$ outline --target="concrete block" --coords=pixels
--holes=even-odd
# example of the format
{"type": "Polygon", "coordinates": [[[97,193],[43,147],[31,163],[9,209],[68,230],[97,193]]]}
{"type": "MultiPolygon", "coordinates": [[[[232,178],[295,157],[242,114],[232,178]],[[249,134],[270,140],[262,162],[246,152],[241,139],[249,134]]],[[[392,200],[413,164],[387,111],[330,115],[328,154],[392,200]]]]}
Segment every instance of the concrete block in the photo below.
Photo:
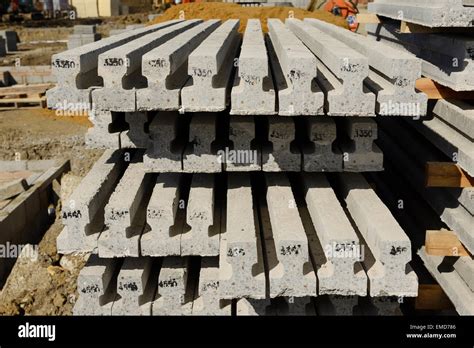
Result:
{"type": "Polygon", "coordinates": [[[387,296],[416,297],[418,290],[418,280],[416,275],[409,265],[411,258],[411,242],[388,209],[378,197],[361,174],[352,173],[338,174],[341,191],[346,203],[347,209],[365,241],[366,246],[371,249],[364,252],[365,258],[364,263],[368,270],[370,296],[387,296]]]}
{"type": "Polygon", "coordinates": [[[85,141],[88,148],[120,149],[120,132],[126,129],[127,126],[123,119],[123,114],[117,113],[116,112],[92,109],[89,115],[89,119],[92,123],[93,127],[89,128],[85,136],[85,141]]]}
{"type": "Polygon", "coordinates": [[[190,229],[184,232],[181,237],[181,255],[215,256],[219,255],[220,245],[220,228],[221,230],[220,217],[221,213],[220,208],[215,203],[215,192],[216,190],[214,176],[206,174],[194,174],[192,178],[191,186],[188,199],[186,213],[186,222],[190,229]]]}
{"type": "Polygon", "coordinates": [[[76,34],[94,34],[97,32],[96,29],[96,25],[74,25],[73,30],[75,35],[76,34]]]}
{"type": "Polygon", "coordinates": [[[419,93],[415,92],[415,83],[417,79],[421,77],[421,61],[411,55],[393,48],[386,44],[379,42],[375,42],[369,38],[362,36],[340,27],[320,20],[307,18],[305,21],[325,33],[342,42],[362,55],[367,57],[370,68],[369,73],[369,81],[366,81],[369,87],[377,96],[377,112],[384,116],[422,116],[426,115],[427,109],[427,96],[423,93],[419,93]],[[410,108],[414,111],[410,113],[410,108]]]}
{"type": "Polygon", "coordinates": [[[57,241],[57,248],[59,253],[67,253],[73,251],[89,252],[94,250],[97,246],[97,239],[104,226],[104,208],[118,181],[124,169],[125,165],[124,161],[126,153],[122,151],[106,150],[79,185],[66,202],[63,202],[62,213],[62,221],[66,228],[57,241]]]}
{"type": "Polygon", "coordinates": [[[188,71],[188,60],[189,56],[220,24],[220,20],[210,20],[193,27],[177,36],[160,46],[143,55],[142,60],[142,74],[147,78],[147,87],[137,91],[137,106],[138,110],[180,110],[180,93],[182,88],[189,78],[188,71]]]}
{"type": "Polygon", "coordinates": [[[302,184],[307,208],[314,229],[306,229],[306,232],[314,268],[317,269],[318,287],[318,295],[322,295],[367,296],[367,277],[362,267],[361,263],[363,256],[362,247],[358,237],[324,174],[302,174],[302,184]]]}
{"type": "Polygon", "coordinates": [[[473,80],[474,72],[474,64],[472,58],[472,50],[474,46],[474,41],[467,35],[424,33],[412,33],[408,35],[399,32],[400,25],[400,21],[385,20],[379,24],[367,24],[368,38],[384,43],[419,58],[422,64],[422,72],[424,76],[428,77],[441,84],[457,91],[467,91],[474,90],[474,84],[473,80]]]}
{"type": "Polygon", "coordinates": [[[253,205],[252,190],[249,175],[239,173],[228,177],[227,204],[226,231],[221,238],[221,248],[219,262],[220,269],[219,274],[219,291],[221,299],[249,298],[256,299],[262,299],[266,298],[264,265],[259,227],[257,217],[253,205]]]}
{"type": "Polygon", "coordinates": [[[151,143],[146,152],[144,158],[144,162],[148,172],[182,172],[182,157],[187,141],[187,137],[183,136],[181,129],[189,127],[183,118],[180,118],[178,114],[173,112],[159,112],[154,118],[149,127],[151,143]]]}
{"type": "Polygon", "coordinates": [[[443,266],[443,261],[444,257],[428,255],[426,253],[425,247],[422,247],[418,252],[418,254],[424,263],[425,266],[441,287],[453,304],[459,315],[474,315],[474,293],[472,290],[454,269],[450,269],[446,270],[443,266]]]}
{"type": "Polygon", "coordinates": [[[223,315],[231,316],[231,300],[223,300],[219,298],[219,265],[218,258],[207,258],[205,257],[201,259],[201,266],[199,276],[198,292],[195,297],[197,298],[193,301],[192,314],[195,315],[203,315],[207,316],[214,315],[225,316],[223,315]]]}
{"type": "Polygon", "coordinates": [[[47,95],[48,107],[53,109],[66,108],[80,104],[87,105],[91,103],[91,88],[95,86],[102,86],[103,82],[97,73],[99,55],[107,51],[115,48],[142,36],[170,26],[179,23],[181,20],[172,20],[163,23],[136,30],[126,32],[80,47],[53,55],[52,60],[52,72],[58,81],[58,86],[47,91],[47,95]]]}
{"type": "Polygon", "coordinates": [[[307,47],[278,19],[268,19],[269,37],[269,53],[278,92],[278,114],[282,116],[313,115],[323,114],[324,97],[316,82],[317,71],[316,64],[317,62],[315,57],[307,47]]]}
{"type": "Polygon", "coordinates": [[[99,55],[98,62],[98,75],[101,76],[104,82],[104,87],[93,91],[92,97],[95,107],[105,110],[131,112],[136,111],[136,89],[141,89],[147,86],[146,80],[142,75],[142,59],[143,55],[168,41],[173,37],[194,26],[202,22],[201,20],[189,20],[155,32],[144,35],[132,41],[103,53],[99,55]]]}
{"type": "Polygon", "coordinates": [[[125,120],[129,126],[129,130],[121,132],[120,137],[120,146],[123,148],[148,148],[150,141],[150,136],[147,128],[153,119],[154,115],[148,112],[125,112],[125,120]]]}
{"type": "Polygon", "coordinates": [[[17,45],[18,41],[18,36],[16,32],[17,31],[9,30],[3,30],[1,31],[0,32],[0,37],[4,39],[5,41],[5,46],[6,52],[10,53],[18,51],[17,45]]]}
{"type": "Polygon", "coordinates": [[[182,109],[188,112],[213,111],[221,111],[225,110],[230,100],[230,94],[231,74],[234,66],[233,61],[236,56],[238,47],[240,43],[240,37],[238,31],[240,20],[228,20],[223,24],[204,40],[188,57],[188,73],[191,77],[181,91],[182,109]]]}
{"type": "Polygon", "coordinates": [[[147,208],[147,223],[149,227],[143,234],[141,240],[141,249],[142,255],[157,256],[181,255],[181,236],[183,224],[176,220],[178,214],[180,195],[180,176],[175,174],[160,174],[157,179],[147,208]]]}
{"type": "Polygon", "coordinates": [[[216,146],[216,142],[218,131],[217,114],[211,113],[196,113],[192,115],[189,127],[189,140],[183,155],[183,171],[195,173],[213,173],[222,171],[222,164],[217,154],[216,146]]]}
{"type": "Polygon", "coordinates": [[[383,171],[383,153],[374,142],[378,138],[377,129],[377,125],[375,121],[369,118],[351,118],[344,120],[344,129],[349,139],[345,142],[341,143],[340,147],[343,152],[343,161],[344,171],[349,172],[378,171],[383,171]]]}
{"type": "Polygon", "coordinates": [[[261,159],[261,146],[256,144],[256,128],[255,119],[253,116],[243,117],[233,115],[230,116],[229,137],[231,144],[230,148],[227,148],[218,152],[220,162],[223,163],[227,172],[260,171],[261,169],[261,159]]]}
{"type": "Polygon", "coordinates": [[[101,40],[102,37],[101,34],[73,34],[68,36],[68,41],[67,45],[69,50],[101,40]]]}
{"type": "Polygon", "coordinates": [[[231,96],[231,109],[230,113],[234,115],[270,115],[276,113],[275,94],[267,50],[265,44],[263,33],[259,19],[249,19],[247,23],[240,54],[238,62],[238,67],[231,96]]]}
{"type": "Polygon", "coordinates": [[[149,173],[145,173],[143,163],[139,161],[140,154],[136,154],[123,175],[111,196],[105,208],[105,222],[106,228],[99,238],[98,243],[98,251],[100,257],[136,257],[140,256],[140,238],[146,223],[146,209],[148,197],[155,180],[154,176],[149,173]]]}
{"type": "Polygon", "coordinates": [[[313,26],[305,22],[295,19],[286,19],[286,26],[317,56],[314,68],[318,68],[318,82],[326,96],[325,105],[325,110],[329,116],[375,116],[375,94],[364,91],[363,82],[367,78],[369,71],[368,58],[338,40],[313,26]]]}
{"type": "Polygon", "coordinates": [[[96,255],[91,255],[85,266],[79,274],[77,282],[79,297],[74,307],[73,312],[74,315],[112,315],[112,306],[117,297],[117,275],[121,265],[121,260],[115,259],[101,259],[96,255]]]}
{"type": "Polygon", "coordinates": [[[293,143],[296,137],[294,121],[291,119],[274,116],[269,116],[266,121],[268,123],[266,132],[268,141],[262,146],[262,169],[267,172],[284,171],[293,171],[297,172],[301,170],[302,157],[299,149],[293,143]]]}
{"type": "Polygon", "coordinates": [[[167,257],[163,261],[159,275],[158,282],[158,287],[156,297],[152,305],[152,315],[188,315],[192,314],[192,309],[194,297],[195,284],[195,280],[191,279],[190,274],[190,269],[189,258],[171,257],[167,257]]]}
{"type": "Polygon", "coordinates": [[[368,10],[381,16],[397,19],[429,27],[470,27],[474,26],[474,8],[463,5],[463,0],[418,0],[414,1],[402,0],[397,1],[396,3],[390,0],[378,0],[368,5],[368,10]]]}
{"type": "Polygon", "coordinates": [[[317,296],[317,285],[316,276],[310,260],[308,242],[298,211],[289,181],[284,173],[277,174],[266,174],[265,179],[267,187],[266,199],[268,210],[269,221],[262,218],[262,226],[265,245],[267,264],[269,274],[270,298],[285,296],[294,297],[317,296]]]}
{"type": "Polygon", "coordinates": [[[337,136],[336,125],[333,119],[326,117],[314,117],[302,119],[306,141],[302,146],[303,162],[303,170],[307,172],[321,172],[319,171],[340,172],[343,170],[343,161],[342,154],[335,145],[337,136]]]}
{"type": "Polygon", "coordinates": [[[130,315],[151,315],[152,301],[154,300],[158,279],[156,276],[156,267],[154,267],[154,260],[148,257],[138,258],[125,258],[117,278],[117,298],[112,307],[112,315],[119,315],[123,316],[130,315]]]}

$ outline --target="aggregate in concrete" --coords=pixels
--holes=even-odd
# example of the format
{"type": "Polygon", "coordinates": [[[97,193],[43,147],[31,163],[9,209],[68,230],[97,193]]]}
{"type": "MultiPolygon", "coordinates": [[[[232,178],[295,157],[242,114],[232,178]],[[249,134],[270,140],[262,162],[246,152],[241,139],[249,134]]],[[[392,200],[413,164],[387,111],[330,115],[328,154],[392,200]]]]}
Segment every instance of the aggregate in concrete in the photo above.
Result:
{"type": "Polygon", "coordinates": [[[180,109],[180,93],[182,88],[189,78],[188,71],[188,60],[189,56],[220,24],[220,20],[210,20],[193,27],[177,36],[160,46],[143,55],[142,60],[142,74],[147,78],[147,87],[136,91],[137,110],[176,110],[180,109]]]}
{"type": "Polygon", "coordinates": [[[316,83],[317,69],[316,67],[317,59],[305,45],[278,19],[268,19],[269,37],[268,41],[270,59],[278,93],[278,115],[283,116],[312,115],[318,115],[323,114],[324,95],[316,83]]]}
{"type": "Polygon", "coordinates": [[[329,116],[375,116],[375,96],[372,92],[365,92],[363,84],[369,73],[369,65],[368,58],[340,41],[313,26],[306,22],[296,19],[286,19],[286,25],[317,57],[315,66],[318,70],[318,81],[325,95],[325,110],[329,116]]]}
{"type": "Polygon", "coordinates": [[[234,66],[234,62],[240,42],[240,37],[238,31],[240,20],[231,19],[226,21],[217,29],[208,36],[188,57],[188,73],[190,77],[182,90],[181,95],[182,109],[186,112],[215,111],[221,111],[225,110],[230,101],[231,76],[234,66]]]}
{"type": "Polygon", "coordinates": [[[256,19],[249,19],[247,23],[240,54],[238,61],[238,66],[234,84],[231,96],[231,109],[230,113],[236,115],[270,115],[276,113],[276,106],[275,93],[267,51],[261,26],[260,20],[256,19]]]}

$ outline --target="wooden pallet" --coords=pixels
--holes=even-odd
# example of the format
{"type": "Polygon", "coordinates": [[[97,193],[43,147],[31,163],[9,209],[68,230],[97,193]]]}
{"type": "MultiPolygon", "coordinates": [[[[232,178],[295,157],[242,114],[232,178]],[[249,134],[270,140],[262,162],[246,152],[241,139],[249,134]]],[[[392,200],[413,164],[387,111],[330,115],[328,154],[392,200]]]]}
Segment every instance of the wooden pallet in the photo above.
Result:
{"type": "Polygon", "coordinates": [[[424,93],[429,97],[427,98],[433,100],[446,99],[469,100],[474,100],[474,92],[470,91],[460,91],[462,92],[455,91],[448,87],[442,85],[436,82],[429,78],[421,78],[416,81],[416,89],[424,93]]]}
{"type": "Polygon", "coordinates": [[[4,110],[24,108],[46,108],[46,99],[45,95],[46,91],[55,85],[49,83],[48,84],[18,85],[0,88],[0,110],[4,110]]]}
{"type": "Polygon", "coordinates": [[[426,187],[434,187],[457,188],[467,188],[474,187],[474,178],[467,173],[458,165],[454,163],[446,162],[426,162],[426,187]]]}
{"type": "Polygon", "coordinates": [[[436,256],[471,256],[459,240],[457,235],[452,231],[442,229],[440,230],[430,230],[426,231],[425,246],[426,254],[436,256]]]}

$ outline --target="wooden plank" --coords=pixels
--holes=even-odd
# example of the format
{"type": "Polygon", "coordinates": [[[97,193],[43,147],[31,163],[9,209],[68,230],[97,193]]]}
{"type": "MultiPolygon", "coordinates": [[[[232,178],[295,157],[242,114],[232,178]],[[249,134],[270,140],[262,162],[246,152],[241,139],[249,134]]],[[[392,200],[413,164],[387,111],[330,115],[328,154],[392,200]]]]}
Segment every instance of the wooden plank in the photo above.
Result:
{"type": "Polygon", "coordinates": [[[426,231],[425,244],[425,250],[428,255],[437,256],[470,256],[470,255],[459,240],[455,232],[443,229],[441,230],[430,230],[426,231]]]}
{"type": "Polygon", "coordinates": [[[377,24],[381,23],[381,21],[377,14],[371,13],[359,13],[356,15],[357,21],[360,24],[377,24]]]}
{"type": "Polygon", "coordinates": [[[441,287],[437,284],[419,284],[418,295],[415,301],[415,309],[422,310],[444,310],[453,309],[453,305],[441,287]]]}
{"type": "Polygon", "coordinates": [[[449,27],[430,27],[408,22],[404,21],[400,21],[400,27],[399,31],[401,34],[420,33],[433,33],[456,34],[464,34],[469,35],[474,33],[473,28],[449,27]]]}
{"type": "Polygon", "coordinates": [[[26,179],[32,175],[33,173],[32,171],[24,170],[20,171],[0,171],[0,184],[7,182],[13,181],[19,179],[26,179]]]}
{"type": "Polygon", "coordinates": [[[0,90],[0,96],[5,96],[23,94],[42,94],[46,92],[48,89],[54,88],[55,84],[47,83],[43,84],[25,85],[15,85],[7,87],[1,87],[0,90]]]}
{"type": "Polygon", "coordinates": [[[470,91],[457,92],[447,87],[443,86],[432,80],[428,78],[421,78],[416,81],[416,89],[426,94],[429,99],[437,100],[442,99],[474,100],[474,92],[470,91]]]}
{"type": "Polygon", "coordinates": [[[44,95],[43,97],[39,97],[23,98],[6,98],[0,99],[0,104],[22,103],[40,103],[47,99],[46,98],[44,95]]]}
{"type": "Polygon", "coordinates": [[[460,188],[465,188],[474,187],[474,179],[468,174],[458,165],[454,163],[444,162],[427,162],[425,168],[426,166],[426,187],[437,187],[460,188]]]}

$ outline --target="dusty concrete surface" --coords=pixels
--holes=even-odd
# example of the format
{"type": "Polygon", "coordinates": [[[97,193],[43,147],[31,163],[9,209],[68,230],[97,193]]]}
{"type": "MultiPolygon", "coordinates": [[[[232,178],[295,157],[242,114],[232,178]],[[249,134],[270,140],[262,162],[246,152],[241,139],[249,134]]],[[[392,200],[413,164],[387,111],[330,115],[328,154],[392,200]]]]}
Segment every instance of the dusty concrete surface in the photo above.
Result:
{"type": "MultiPolygon", "coordinates": [[[[0,315],[70,315],[77,296],[76,289],[76,282],[78,274],[85,262],[87,255],[64,256],[57,254],[56,245],[56,239],[62,228],[60,213],[60,202],[56,209],[56,218],[45,234],[39,245],[39,256],[37,260],[26,258],[18,260],[0,294],[0,315]]],[[[0,160],[11,160],[15,158],[15,152],[20,153],[23,159],[44,159],[55,158],[71,160],[72,172],[63,177],[60,197],[64,200],[68,197],[103,151],[99,150],[89,150],[84,147],[84,135],[89,125],[87,118],[83,117],[59,117],[47,110],[15,110],[0,112],[0,160]]]]}

